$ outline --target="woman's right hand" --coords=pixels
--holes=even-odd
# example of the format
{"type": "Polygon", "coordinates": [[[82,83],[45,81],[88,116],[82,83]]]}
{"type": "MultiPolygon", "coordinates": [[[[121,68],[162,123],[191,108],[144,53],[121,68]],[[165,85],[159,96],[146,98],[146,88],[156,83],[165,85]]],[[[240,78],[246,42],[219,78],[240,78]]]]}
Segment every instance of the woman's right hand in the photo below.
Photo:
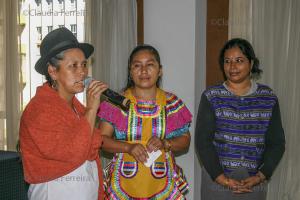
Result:
{"type": "Polygon", "coordinates": [[[87,109],[97,110],[99,108],[100,102],[100,97],[104,91],[108,88],[108,85],[100,81],[94,80],[89,84],[89,85],[86,92],[87,106],[86,104],[87,109]]]}
{"type": "Polygon", "coordinates": [[[233,190],[233,192],[237,191],[238,189],[241,185],[242,184],[238,181],[237,180],[226,177],[224,174],[222,174],[218,176],[215,180],[217,183],[232,190],[233,190]]]}
{"type": "Polygon", "coordinates": [[[148,154],[146,149],[143,145],[138,143],[130,144],[128,142],[128,148],[127,152],[132,156],[139,162],[143,163],[147,161],[148,157],[148,154]]]}
{"type": "Polygon", "coordinates": [[[85,116],[90,125],[92,132],[91,132],[92,134],[95,124],[97,111],[99,107],[100,103],[100,97],[102,93],[103,92],[108,88],[107,84],[104,83],[100,81],[93,80],[87,89],[86,94],[86,100],[87,100],[85,116]]]}

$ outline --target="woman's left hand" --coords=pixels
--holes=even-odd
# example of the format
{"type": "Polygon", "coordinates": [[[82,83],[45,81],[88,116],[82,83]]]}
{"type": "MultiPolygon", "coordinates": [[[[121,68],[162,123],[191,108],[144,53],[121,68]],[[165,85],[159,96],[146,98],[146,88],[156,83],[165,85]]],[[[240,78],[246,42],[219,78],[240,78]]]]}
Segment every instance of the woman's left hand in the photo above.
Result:
{"type": "Polygon", "coordinates": [[[156,151],[160,149],[163,149],[164,145],[162,140],[157,137],[153,136],[147,143],[146,147],[148,152],[156,151]]]}
{"type": "Polygon", "coordinates": [[[260,184],[262,181],[260,177],[256,176],[251,176],[243,180],[241,180],[241,184],[235,191],[234,189],[234,193],[245,193],[252,192],[252,188],[256,185],[260,184]]]}

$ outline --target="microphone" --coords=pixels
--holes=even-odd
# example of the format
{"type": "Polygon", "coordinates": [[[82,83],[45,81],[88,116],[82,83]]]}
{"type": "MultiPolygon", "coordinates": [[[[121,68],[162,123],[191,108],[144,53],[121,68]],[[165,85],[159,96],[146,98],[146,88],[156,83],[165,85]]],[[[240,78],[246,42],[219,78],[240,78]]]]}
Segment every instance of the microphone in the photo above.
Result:
{"type": "MultiPolygon", "coordinates": [[[[108,88],[108,89],[103,92],[102,94],[106,97],[107,97],[108,101],[109,101],[113,104],[121,108],[122,110],[127,111],[129,110],[130,102],[130,100],[116,92],[108,88]]],[[[94,80],[92,77],[87,76],[84,80],[84,86],[87,87],[88,87],[91,81],[94,80]]]]}

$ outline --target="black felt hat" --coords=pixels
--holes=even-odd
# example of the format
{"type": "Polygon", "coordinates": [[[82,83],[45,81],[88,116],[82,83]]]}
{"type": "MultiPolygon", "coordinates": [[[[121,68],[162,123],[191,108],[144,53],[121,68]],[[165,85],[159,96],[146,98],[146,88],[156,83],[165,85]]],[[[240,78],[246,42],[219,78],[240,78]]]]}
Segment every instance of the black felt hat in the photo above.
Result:
{"type": "Polygon", "coordinates": [[[79,43],[77,39],[71,31],[64,27],[62,27],[54,30],[48,33],[42,41],[41,43],[40,50],[40,55],[41,55],[40,59],[36,62],[35,66],[35,70],[39,73],[43,75],[49,74],[48,73],[47,64],[51,58],[63,51],[69,49],[73,48],[77,48],[81,49],[84,53],[86,58],[87,58],[93,53],[94,49],[94,48],[91,44],[85,43],[79,43]]]}

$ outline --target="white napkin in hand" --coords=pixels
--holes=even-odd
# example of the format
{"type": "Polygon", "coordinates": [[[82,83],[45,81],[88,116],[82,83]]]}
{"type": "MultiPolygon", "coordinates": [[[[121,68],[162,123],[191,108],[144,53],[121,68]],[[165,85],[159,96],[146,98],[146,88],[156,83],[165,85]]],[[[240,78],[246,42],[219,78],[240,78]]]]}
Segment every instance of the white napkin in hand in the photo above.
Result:
{"type": "Polygon", "coordinates": [[[150,167],[158,157],[162,154],[161,150],[156,150],[158,151],[153,151],[150,153],[148,152],[149,159],[148,157],[147,161],[143,164],[147,167],[150,167]]]}

